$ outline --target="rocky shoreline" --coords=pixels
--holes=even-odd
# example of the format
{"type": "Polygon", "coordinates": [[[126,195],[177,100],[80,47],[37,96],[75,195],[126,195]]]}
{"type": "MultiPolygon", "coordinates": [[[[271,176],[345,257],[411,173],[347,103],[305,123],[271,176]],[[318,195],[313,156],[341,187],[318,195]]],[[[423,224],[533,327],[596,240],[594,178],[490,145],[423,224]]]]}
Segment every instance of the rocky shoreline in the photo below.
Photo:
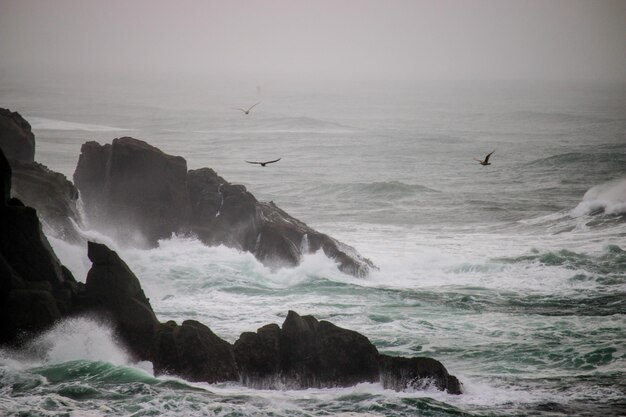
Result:
{"type": "MultiPolygon", "coordinates": [[[[290,310],[282,326],[270,323],[254,332],[244,332],[234,344],[226,342],[201,323],[193,320],[183,321],[180,325],[172,321],[159,322],[136,277],[116,252],[99,243],[88,242],[88,256],[92,264],[84,283],[78,282],[56,257],[44,233],[38,215],[44,212],[28,207],[11,194],[13,164],[23,171],[19,164],[11,162],[0,151],[0,278],[0,345],[18,347],[63,318],[87,315],[110,323],[120,342],[136,360],[152,361],[156,375],[176,375],[191,381],[215,382],[238,381],[250,387],[267,389],[353,386],[361,382],[379,382],[386,388],[399,390],[432,386],[453,394],[461,394],[461,384],[435,359],[393,357],[381,354],[365,336],[311,316],[301,316],[290,310]]],[[[292,218],[271,203],[260,203],[243,186],[229,184],[210,169],[187,171],[184,159],[167,155],[145,143],[131,138],[121,138],[104,147],[91,142],[84,145],[74,179],[82,195],[105,212],[113,208],[126,210],[114,215],[133,219],[135,193],[145,185],[145,174],[125,164],[137,157],[149,166],[156,164],[166,177],[153,182],[137,201],[156,196],[147,221],[139,226],[148,237],[153,239],[174,231],[193,229],[204,242],[211,243],[225,239],[230,228],[242,229],[241,235],[230,236],[233,247],[251,251],[262,261],[272,264],[277,257],[284,266],[282,254],[296,262],[301,253],[293,248],[306,234],[311,250],[321,249],[338,260],[340,268],[356,275],[364,273],[363,265],[374,266],[354,253],[341,252],[346,246],[292,218]],[[246,228],[237,224],[245,213],[253,219],[246,228]],[[188,182],[183,191],[170,189],[178,186],[177,179],[188,182]],[[171,207],[167,204],[176,198],[182,198],[181,206],[171,207]],[[110,166],[122,165],[113,176],[110,166]],[[170,219],[157,224],[150,223],[156,219],[170,219]],[[249,250],[251,240],[255,241],[255,251],[249,250]]],[[[73,189],[62,185],[62,195],[52,186],[43,186],[58,199],[72,201],[73,189]]],[[[71,204],[51,213],[72,215],[71,204]]],[[[36,168],[46,178],[61,175],[36,168]]],[[[4,151],[6,135],[0,131],[0,145],[4,151]]],[[[27,191],[20,191],[20,195],[29,195],[27,191]]],[[[29,124],[18,123],[23,129],[29,124]]]]}

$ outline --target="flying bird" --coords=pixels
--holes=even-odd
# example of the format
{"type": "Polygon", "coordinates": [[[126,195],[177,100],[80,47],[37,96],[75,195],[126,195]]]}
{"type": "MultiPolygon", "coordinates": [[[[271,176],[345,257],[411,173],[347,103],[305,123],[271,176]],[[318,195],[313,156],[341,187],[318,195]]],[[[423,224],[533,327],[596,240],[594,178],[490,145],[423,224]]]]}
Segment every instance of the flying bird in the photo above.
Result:
{"type": "Polygon", "coordinates": [[[267,163],[268,164],[277,162],[282,159],[280,158],[277,159],[269,161],[262,162],[248,161],[244,161],[251,164],[258,164],[262,166],[263,167],[265,167],[267,163]]]}
{"type": "Polygon", "coordinates": [[[488,154],[487,154],[484,160],[481,160],[477,158],[473,158],[477,161],[482,165],[484,166],[491,165],[491,164],[489,161],[490,156],[495,152],[495,150],[488,154]]]}
{"type": "Polygon", "coordinates": [[[256,103],[248,108],[247,110],[242,108],[233,108],[233,109],[241,111],[245,114],[248,115],[249,113],[252,109],[253,108],[259,104],[261,103],[259,102],[256,103]]]}

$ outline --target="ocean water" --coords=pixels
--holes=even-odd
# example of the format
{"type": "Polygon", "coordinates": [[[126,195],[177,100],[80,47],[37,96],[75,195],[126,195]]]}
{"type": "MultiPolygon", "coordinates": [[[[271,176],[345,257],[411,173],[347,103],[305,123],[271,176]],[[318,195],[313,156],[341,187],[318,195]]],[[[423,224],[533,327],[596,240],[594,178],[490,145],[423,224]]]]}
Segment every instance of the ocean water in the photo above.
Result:
{"type": "MultiPolygon", "coordinates": [[[[36,159],[71,178],[83,142],[93,139],[103,143],[125,135],[145,140],[168,153],[185,157],[190,168],[210,167],[231,182],[244,184],[260,200],[270,200],[313,227],[350,244],[381,268],[364,279],[341,274],[323,253],[308,255],[299,267],[270,271],[248,254],[223,247],[206,247],[191,236],[173,236],[151,250],[131,249],[109,239],[104,231],[85,228],[85,235],[114,247],[137,275],[160,320],[198,319],[227,341],[234,342],[241,333],[273,322],[281,324],[290,309],[363,333],[385,354],[436,357],[463,383],[465,393],[458,397],[434,390],[394,392],[375,384],[361,384],[351,388],[274,391],[253,390],[235,383],[207,385],[153,375],[150,363],[131,363],[106,327],[81,318],[64,322],[31,343],[26,352],[0,351],[0,415],[158,416],[527,416],[626,416],[626,88],[617,86],[581,85],[315,85],[209,83],[156,86],[146,82],[129,85],[3,84],[0,88],[1,105],[19,111],[31,124],[37,140],[36,159]],[[281,158],[281,162],[262,168],[243,161],[281,158]],[[494,151],[490,166],[482,166],[472,159],[494,151]],[[262,101],[248,116],[231,108],[250,105],[262,101]]],[[[82,282],[90,266],[84,248],[49,238],[59,257],[82,282]]]]}

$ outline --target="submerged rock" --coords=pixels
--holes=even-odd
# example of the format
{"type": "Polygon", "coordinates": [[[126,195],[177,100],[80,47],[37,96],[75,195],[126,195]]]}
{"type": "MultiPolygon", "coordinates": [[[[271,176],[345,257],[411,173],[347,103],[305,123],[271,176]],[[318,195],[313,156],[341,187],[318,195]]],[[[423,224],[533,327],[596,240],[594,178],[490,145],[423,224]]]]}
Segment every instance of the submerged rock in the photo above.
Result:
{"type": "Polygon", "coordinates": [[[74,182],[80,191],[89,221],[97,227],[125,241],[135,241],[139,235],[146,239],[148,245],[156,246],[158,239],[180,232],[191,232],[208,245],[224,245],[251,253],[264,264],[273,268],[299,265],[304,254],[323,250],[326,255],[336,260],[341,271],[357,276],[363,276],[375,267],[371,261],[359,255],[355,249],[313,229],[271,203],[260,202],[242,185],[231,184],[210,168],[186,171],[186,161],[182,158],[168,155],[142,141],[127,137],[113,140],[112,144],[100,145],[94,142],[86,142],[81,149],[81,155],[74,176],[74,182]]]}

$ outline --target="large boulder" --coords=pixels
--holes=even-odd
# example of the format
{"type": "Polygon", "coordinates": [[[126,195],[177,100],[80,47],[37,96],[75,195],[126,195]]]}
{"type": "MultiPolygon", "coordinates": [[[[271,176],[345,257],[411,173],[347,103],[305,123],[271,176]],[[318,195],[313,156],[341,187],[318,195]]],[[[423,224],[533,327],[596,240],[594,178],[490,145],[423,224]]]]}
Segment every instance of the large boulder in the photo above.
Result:
{"type": "Polygon", "coordinates": [[[451,394],[461,394],[461,384],[455,376],[449,375],[445,367],[438,361],[434,359],[425,357],[416,357],[410,358],[381,355],[381,382],[384,388],[397,390],[414,389],[424,389],[430,386],[434,387],[440,390],[444,390],[451,394]]]}
{"type": "Polygon", "coordinates": [[[280,388],[283,383],[281,372],[281,359],[280,340],[281,330],[279,326],[275,324],[269,324],[258,329],[257,332],[246,332],[242,333],[234,345],[234,351],[241,377],[241,380],[245,385],[261,389],[273,389],[280,388]]]}
{"type": "Polygon", "coordinates": [[[362,277],[375,267],[371,261],[360,256],[353,248],[311,228],[288,214],[272,203],[259,202],[243,185],[231,184],[211,169],[205,168],[184,172],[187,163],[183,158],[170,156],[142,141],[131,138],[120,138],[107,145],[88,142],[83,145],[77,168],[74,174],[74,182],[80,191],[89,222],[97,228],[126,242],[137,241],[137,236],[144,237],[149,245],[156,245],[158,239],[168,237],[177,232],[191,232],[208,245],[224,245],[252,253],[264,264],[273,268],[299,265],[303,255],[321,250],[336,262],[343,272],[362,277]]]}
{"type": "Polygon", "coordinates": [[[234,349],[243,383],[256,388],[273,389],[285,387],[296,389],[315,387],[342,387],[354,385],[361,382],[376,382],[379,378],[378,352],[366,337],[356,332],[338,327],[328,321],[319,321],[312,316],[301,316],[290,310],[281,329],[276,325],[263,326],[256,333],[246,332],[235,342],[234,349]]]}
{"type": "Polygon", "coordinates": [[[35,141],[34,134],[32,133],[30,124],[17,112],[12,112],[8,109],[0,108],[0,147],[8,160],[12,161],[17,160],[30,162],[34,162],[35,148],[35,141]]]}
{"type": "Polygon", "coordinates": [[[77,205],[79,196],[78,190],[63,174],[50,170],[45,166],[36,162],[12,161],[13,178],[12,195],[22,201],[25,205],[35,208],[47,234],[73,243],[85,243],[79,231],[81,220],[77,205]]]}
{"type": "Polygon", "coordinates": [[[364,336],[356,332],[339,327],[327,321],[319,321],[312,316],[301,316],[290,310],[281,328],[274,323],[260,328],[256,333],[248,332],[243,333],[233,346],[242,381],[247,386],[262,389],[304,389],[314,387],[347,387],[363,382],[381,382],[385,388],[397,390],[414,389],[422,389],[430,386],[455,394],[461,394],[460,382],[454,376],[450,375],[441,363],[431,358],[409,358],[380,355],[374,345],[364,336]]]}
{"type": "Polygon", "coordinates": [[[128,267],[120,258],[116,252],[101,244],[93,242],[88,242],[88,257],[92,262],[92,266],[88,273],[83,294],[75,310],[82,313],[89,312],[95,312],[110,319],[111,323],[124,343],[137,360],[150,360],[152,341],[159,323],[149,302],[142,289],[138,279],[128,267]]]}
{"type": "Polygon", "coordinates": [[[239,376],[232,346],[217,336],[206,326],[194,320],[186,320],[180,326],[172,321],[159,325],[153,344],[152,359],[155,375],[167,374],[176,375],[191,381],[198,381],[212,383],[227,381],[239,381],[239,376]]]}
{"type": "Polygon", "coordinates": [[[189,196],[191,203],[192,211],[191,221],[189,227],[203,242],[209,245],[217,245],[222,244],[244,251],[254,252],[258,234],[262,224],[261,214],[256,198],[246,190],[245,186],[230,184],[211,169],[206,168],[195,170],[190,170],[188,174],[189,196]]]}
{"type": "Polygon", "coordinates": [[[186,162],[182,157],[168,155],[143,141],[127,137],[112,140],[112,144],[100,145],[95,142],[88,142],[83,145],[77,167],[73,177],[74,182],[80,191],[89,223],[111,234],[119,240],[144,246],[155,246],[159,239],[170,237],[173,233],[182,231],[189,220],[190,207],[187,189],[187,169],[186,162]]]}

